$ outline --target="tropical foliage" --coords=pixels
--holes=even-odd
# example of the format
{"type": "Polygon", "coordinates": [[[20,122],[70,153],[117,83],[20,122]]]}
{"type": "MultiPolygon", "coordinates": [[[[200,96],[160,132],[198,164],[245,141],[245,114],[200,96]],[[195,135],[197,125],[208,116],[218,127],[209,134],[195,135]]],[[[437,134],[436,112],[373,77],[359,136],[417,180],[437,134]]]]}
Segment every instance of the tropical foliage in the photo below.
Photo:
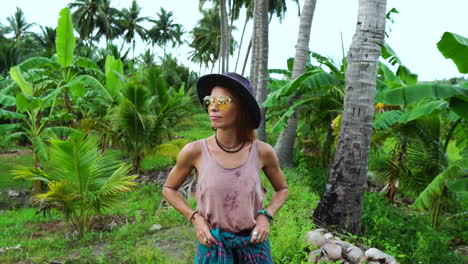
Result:
{"type": "MultiPolygon", "coordinates": [[[[29,254],[46,255],[38,252],[44,245],[51,253],[63,244],[85,253],[90,249],[77,246],[100,243],[101,239],[108,240],[113,254],[111,261],[174,263],[153,248],[164,236],[165,229],[153,236],[146,230],[156,222],[166,227],[193,231],[181,215],[163,201],[158,183],[139,186],[135,183],[163,175],[160,171],[174,164],[179,152],[189,142],[213,135],[206,114],[194,105],[199,103],[194,90],[198,74],[182,63],[175,50],[184,44],[192,48],[188,59],[211,72],[221,71],[223,58],[221,38],[230,42],[229,55],[241,49],[242,42],[221,32],[236,30],[235,23],[245,12],[244,29],[254,14],[254,1],[200,1],[200,18],[193,29],[184,29],[177,21],[177,13],[161,8],[152,12],[155,17],[143,16],[142,8],[136,0],[119,9],[110,0],[75,0],[60,12],[56,27],[40,26],[28,20],[20,7],[0,25],[0,207],[10,202],[4,188],[11,186],[33,187],[23,183],[24,179],[34,181],[33,200],[40,211],[56,210],[62,214],[83,237],[71,246],[69,238],[35,238],[41,223],[59,219],[54,214],[38,219],[31,207],[25,217],[20,210],[0,211],[0,221],[7,226],[0,244],[21,242],[25,250],[0,256],[0,262],[42,261],[50,263],[50,259],[31,259],[29,254]],[[129,224],[122,224],[110,232],[92,232],[103,214],[109,217],[124,217],[129,224]],[[138,54],[140,41],[146,45],[144,53],[138,54]],[[154,239],[142,248],[139,243],[145,239],[154,239]],[[19,160],[13,155],[23,155],[19,160]],[[28,166],[16,166],[17,162],[28,166]]],[[[460,259],[448,249],[466,241],[466,222],[468,138],[468,83],[461,77],[443,81],[420,82],[417,74],[406,67],[393,49],[384,41],[378,66],[367,190],[378,192],[364,195],[363,219],[363,238],[357,238],[367,246],[378,246],[395,255],[400,263],[437,263],[442,259],[455,263],[460,259]]],[[[272,247],[276,247],[274,258],[280,263],[300,263],[308,258],[302,247],[302,233],[313,227],[310,217],[327,183],[327,171],[335,155],[343,114],[347,58],[337,61],[311,51],[307,57],[305,73],[292,80],[294,59],[288,59],[285,69],[269,69],[266,109],[267,141],[273,146],[293,115],[298,119],[293,158],[294,168],[284,170],[290,187],[290,198],[275,219],[279,222],[272,227],[272,247]],[[284,244],[295,245],[296,251],[280,247],[284,244]]],[[[468,38],[446,31],[437,46],[443,56],[452,60],[461,73],[467,73],[468,38]]],[[[274,17],[283,18],[286,10],[286,1],[268,0],[269,21],[274,17]]],[[[90,254],[83,262],[110,261],[90,254]]],[[[261,177],[269,191],[268,200],[273,192],[266,178],[261,177]]],[[[193,238],[190,232],[182,232],[188,242],[193,238]]],[[[192,247],[184,253],[194,254],[192,247]]]]}
{"type": "Polygon", "coordinates": [[[137,176],[127,176],[132,167],[118,161],[115,156],[102,154],[98,149],[99,138],[95,136],[87,137],[77,134],[70,137],[69,141],[51,140],[50,154],[52,158],[43,164],[44,169],[30,168],[20,168],[11,172],[17,178],[32,180],[39,180],[47,183],[48,191],[34,196],[37,203],[47,203],[49,208],[62,212],[67,220],[71,221],[80,235],[89,228],[95,216],[105,208],[110,208],[118,200],[119,194],[131,191],[136,184],[133,180],[137,176]]]}

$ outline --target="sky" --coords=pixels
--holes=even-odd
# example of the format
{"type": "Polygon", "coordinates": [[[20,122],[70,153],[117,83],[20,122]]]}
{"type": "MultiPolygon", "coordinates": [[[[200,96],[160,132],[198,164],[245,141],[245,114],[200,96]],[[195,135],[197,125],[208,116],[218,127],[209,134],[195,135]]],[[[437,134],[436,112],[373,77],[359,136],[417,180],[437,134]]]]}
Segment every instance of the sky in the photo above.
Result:
{"type": "MultiPolygon", "coordinates": [[[[468,17],[466,13],[468,6],[468,0],[387,0],[387,11],[395,7],[400,14],[393,15],[393,22],[387,22],[388,43],[398,55],[404,65],[419,76],[419,81],[427,81],[445,79],[462,76],[468,79],[468,75],[461,75],[452,61],[444,58],[438,50],[436,45],[445,31],[456,33],[463,36],[468,37],[468,17]]],[[[355,30],[358,6],[358,0],[317,0],[312,26],[309,48],[313,51],[339,62],[343,56],[343,49],[346,56],[355,30]]],[[[299,26],[298,7],[292,0],[286,0],[288,11],[283,21],[273,18],[269,26],[269,57],[268,68],[273,69],[285,69],[287,59],[294,56],[299,26]]],[[[28,22],[55,27],[57,23],[59,11],[72,0],[1,0],[0,23],[7,24],[6,18],[14,13],[17,6],[22,9],[28,22]]],[[[137,0],[138,4],[142,7],[141,15],[156,18],[161,7],[173,13],[174,22],[183,25],[186,32],[190,31],[201,17],[197,0],[137,0]]],[[[173,54],[183,63],[198,72],[199,66],[192,63],[188,59],[188,53],[191,49],[186,45],[172,49],[167,47],[167,51],[173,54]]],[[[244,22],[244,16],[233,24],[238,28],[233,33],[234,38],[239,42],[244,22]]],[[[130,7],[132,0],[112,0],[112,5],[117,8],[130,7]]],[[[138,40],[136,54],[150,47],[138,40]]],[[[241,50],[240,65],[242,64],[248,42],[244,42],[241,50]]],[[[230,60],[229,70],[234,71],[237,52],[230,60]]],[[[246,38],[250,38],[252,31],[252,21],[247,25],[246,38]]],[[[190,37],[187,32],[182,38],[190,42],[190,37]]],[[[155,49],[159,56],[163,54],[162,49],[155,49]]],[[[200,73],[209,73],[209,69],[205,69],[200,73]]],[[[304,1],[299,0],[301,10],[304,1]]],[[[237,72],[241,72],[241,66],[237,66],[237,72]]],[[[247,64],[246,74],[250,71],[247,64]]],[[[210,7],[211,3],[207,3],[205,7],[210,7]]],[[[39,31],[37,26],[32,30],[39,31]]]]}

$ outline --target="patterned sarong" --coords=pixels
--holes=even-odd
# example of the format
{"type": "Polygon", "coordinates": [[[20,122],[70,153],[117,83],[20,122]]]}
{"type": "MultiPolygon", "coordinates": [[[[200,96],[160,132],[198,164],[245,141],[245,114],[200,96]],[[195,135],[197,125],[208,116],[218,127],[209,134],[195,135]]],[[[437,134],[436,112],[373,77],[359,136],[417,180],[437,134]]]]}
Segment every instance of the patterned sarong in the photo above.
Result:
{"type": "Polygon", "coordinates": [[[198,248],[194,260],[194,264],[234,264],[238,263],[247,264],[268,264],[273,263],[270,249],[269,238],[264,243],[258,244],[250,244],[251,236],[245,237],[236,235],[228,232],[224,232],[219,229],[214,229],[210,231],[212,235],[219,243],[218,245],[214,245],[210,248],[198,242],[198,248]]]}

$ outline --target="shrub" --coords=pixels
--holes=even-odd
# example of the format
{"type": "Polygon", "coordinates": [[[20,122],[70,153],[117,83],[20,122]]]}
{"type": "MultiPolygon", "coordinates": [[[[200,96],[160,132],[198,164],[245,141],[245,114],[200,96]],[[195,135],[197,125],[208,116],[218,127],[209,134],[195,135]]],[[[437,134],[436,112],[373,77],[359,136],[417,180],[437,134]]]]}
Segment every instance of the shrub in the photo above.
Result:
{"type": "Polygon", "coordinates": [[[372,241],[372,246],[380,249],[385,252],[394,256],[403,264],[408,263],[462,263],[460,257],[453,254],[449,249],[449,244],[450,236],[444,231],[437,231],[431,227],[431,218],[427,215],[413,214],[410,212],[405,212],[400,209],[392,207],[385,198],[373,193],[366,193],[364,197],[364,203],[362,221],[363,235],[372,241]]]}
{"type": "Polygon", "coordinates": [[[130,170],[130,166],[120,162],[112,156],[105,155],[98,150],[99,137],[86,137],[81,134],[76,134],[67,141],[57,140],[51,140],[50,158],[44,165],[44,170],[30,167],[22,167],[11,172],[17,177],[32,180],[39,180],[47,183],[49,191],[34,196],[37,203],[43,201],[49,204],[50,208],[62,212],[67,220],[71,221],[80,234],[88,229],[94,216],[99,215],[104,208],[111,208],[114,202],[118,200],[120,194],[131,191],[137,183],[132,181],[136,176],[127,176],[130,170]]]}

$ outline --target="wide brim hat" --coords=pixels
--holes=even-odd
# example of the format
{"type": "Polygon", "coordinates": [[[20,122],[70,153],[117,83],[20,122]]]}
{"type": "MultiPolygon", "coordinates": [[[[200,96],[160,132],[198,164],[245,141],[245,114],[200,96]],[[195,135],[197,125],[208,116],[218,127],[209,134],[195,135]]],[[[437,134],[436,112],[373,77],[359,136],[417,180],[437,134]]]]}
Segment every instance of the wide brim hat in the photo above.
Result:
{"type": "Polygon", "coordinates": [[[247,107],[248,112],[251,117],[254,124],[254,129],[258,128],[260,124],[261,120],[261,114],[259,105],[255,98],[253,89],[251,84],[249,80],[242,76],[236,73],[232,72],[228,72],[223,74],[208,74],[200,77],[197,82],[197,91],[200,102],[203,106],[203,101],[204,97],[210,95],[212,89],[216,86],[220,86],[225,88],[239,96],[241,101],[241,106],[247,107]]]}

